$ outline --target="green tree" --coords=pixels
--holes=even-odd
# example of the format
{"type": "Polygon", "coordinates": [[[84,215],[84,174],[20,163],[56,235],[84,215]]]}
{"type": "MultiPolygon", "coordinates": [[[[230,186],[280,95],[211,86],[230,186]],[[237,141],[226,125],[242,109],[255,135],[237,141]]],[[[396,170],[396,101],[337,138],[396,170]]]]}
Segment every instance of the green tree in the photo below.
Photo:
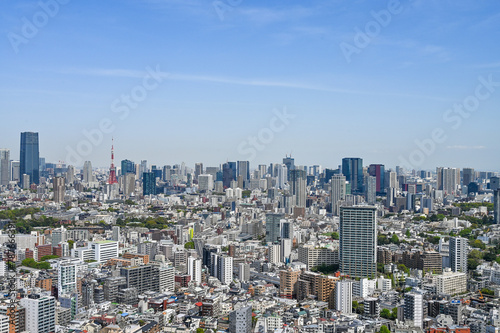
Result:
{"type": "Polygon", "coordinates": [[[184,244],[184,248],[187,249],[193,249],[195,248],[194,243],[193,241],[189,241],[191,242],[187,242],[184,244]]]}
{"type": "Polygon", "coordinates": [[[410,231],[411,230],[407,229],[405,235],[406,237],[410,237],[411,235],[410,231]]]}
{"type": "Polygon", "coordinates": [[[379,332],[382,333],[390,333],[390,331],[386,325],[382,325],[379,332]]]}
{"type": "Polygon", "coordinates": [[[76,241],[72,240],[67,240],[69,247],[70,250],[73,249],[74,243],[76,241]]]}
{"type": "Polygon", "coordinates": [[[339,233],[337,232],[332,232],[332,233],[331,235],[334,240],[338,240],[339,238],[339,233]]]}
{"type": "Polygon", "coordinates": [[[42,257],[41,256],[40,261],[44,261],[52,259],[59,258],[59,256],[55,255],[47,255],[42,257]]]}
{"type": "Polygon", "coordinates": [[[391,311],[389,309],[385,309],[385,308],[381,310],[380,315],[383,318],[387,319],[391,319],[391,311]]]}
{"type": "Polygon", "coordinates": [[[399,244],[399,239],[397,235],[395,234],[393,234],[391,238],[390,242],[394,244],[399,244]]]}
{"type": "Polygon", "coordinates": [[[480,263],[479,262],[477,259],[469,258],[467,261],[468,270],[472,270],[471,271],[475,270],[480,263]]]}
{"type": "Polygon", "coordinates": [[[196,331],[196,333],[204,333],[205,331],[205,330],[201,328],[197,328],[196,331]]]}

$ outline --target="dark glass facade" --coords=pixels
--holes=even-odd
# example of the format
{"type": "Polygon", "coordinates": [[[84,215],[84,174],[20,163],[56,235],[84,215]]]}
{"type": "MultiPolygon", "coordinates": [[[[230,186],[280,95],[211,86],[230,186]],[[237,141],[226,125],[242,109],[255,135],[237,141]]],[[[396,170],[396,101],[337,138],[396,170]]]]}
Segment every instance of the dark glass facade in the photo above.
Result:
{"type": "Polygon", "coordinates": [[[39,184],[40,179],[40,174],[39,165],[40,161],[39,156],[39,140],[38,133],[32,132],[21,132],[20,155],[20,176],[22,180],[22,174],[26,174],[30,176],[30,184],[39,184]]]}

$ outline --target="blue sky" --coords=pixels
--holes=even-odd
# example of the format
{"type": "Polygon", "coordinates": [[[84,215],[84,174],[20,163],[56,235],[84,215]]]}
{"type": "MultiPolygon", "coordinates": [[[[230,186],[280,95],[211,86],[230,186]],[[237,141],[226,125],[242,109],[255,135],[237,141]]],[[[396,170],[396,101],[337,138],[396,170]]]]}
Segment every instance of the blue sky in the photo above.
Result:
{"type": "MultiPolygon", "coordinates": [[[[499,170],[500,86],[493,89],[460,123],[443,120],[447,111],[474,94],[482,79],[500,82],[500,4],[495,1],[298,1],[220,0],[76,1],[60,0],[57,11],[47,14],[37,1],[3,2],[4,8],[0,14],[0,77],[0,106],[3,123],[0,146],[11,149],[13,158],[18,158],[20,131],[40,132],[40,154],[50,161],[90,160],[97,166],[108,166],[111,140],[114,136],[116,159],[146,160],[156,165],[203,162],[207,165],[216,165],[227,160],[251,160],[251,165],[280,161],[287,154],[292,153],[298,165],[320,164],[326,167],[335,167],[347,156],[362,157],[366,163],[383,163],[392,168],[413,154],[416,168],[433,169],[436,165],[499,170]],[[116,111],[115,101],[140,89],[149,69],[159,71],[157,84],[126,116],[116,111]],[[89,144],[83,132],[97,129],[102,120],[112,122],[112,129],[74,159],[68,152],[89,144]],[[435,129],[441,129],[447,139],[433,143],[423,155],[415,141],[427,142],[435,129]],[[269,130],[276,113],[285,111],[294,116],[278,130],[269,130]],[[360,46],[347,60],[341,45],[360,46]],[[250,137],[258,137],[266,138],[252,154],[250,137]],[[373,13],[389,13],[382,24],[377,22],[373,13]],[[355,40],[372,27],[363,45],[355,40]],[[32,24],[38,31],[28,30],[32,24]]],[[[41,0],[53,4],[55,0],[41,0]]]]}

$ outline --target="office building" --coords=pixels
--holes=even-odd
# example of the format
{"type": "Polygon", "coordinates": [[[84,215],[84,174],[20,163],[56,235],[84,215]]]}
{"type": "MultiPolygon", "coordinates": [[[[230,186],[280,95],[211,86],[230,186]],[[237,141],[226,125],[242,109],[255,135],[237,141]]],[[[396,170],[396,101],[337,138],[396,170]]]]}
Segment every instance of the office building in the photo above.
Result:
{"type": "Polygon", "coordinates": [[[496,224],[500,224],[500,189],[498,189],[494,191],[494,198],[493,196],[494,204],[494,223],[496,224]]]}
{"type": "Polygon", "coordinates": [[[290,256],[292,252],[292,239],[286,238],[282,238],[281,241],[281,247],[280,252],[281,258],[280,256],[280,261],[284,263],[289,263],[290,261],[290,256]]]}
{"type": "Polygon", "coordinates": [[[21,181],[20,166],[20,162],[18,161],[11,161],[11,166],[10,168],[11,176],[10,180],[16,182],[16,183],[20,183],[21,181]]]}
{"type": "Polygon", "coordinates": [[[266,214],[266,242],[274,243],[279,241],[280,236],[281,232],[280,228],[281,226],[281,220],[284,219],[284,214],[278,214],[274,213],[272,214],[266,214]]]}
{"type": "Polygon", "coordinates": [[[118,257],[118,241],[111,241],[107,240],[105,241],[100,241],[92,242],[91,245],[94,255],[94,259],[99,263],[106,263],[109,259],[118,257]]]}
{"type": "Polygon", "coordinates": [[[424,319],[423,310],[423,296],[421,293],[413,292],[409,292],[404,294],[404,319],[413,321],[413,327],[418,327],[423,328],[423,317],[424,319]]]}
{"type": "Polygon", "coordinates": [[[355,194],[363,194],[363,160],[360,158],[343,158],[342,163],[342,174],[345,176],[347,181],[351,184],[351,192],[355,194]]]}
{"type": "Polygon", "coordinates": [[[212,191],[214,188],[214,183],[213,176],[210,174],[200,174],[198,177],[198,182],[199,190],[200,192],[205,191],[205,192],[212,191]]]}
{"type": "Polygon", "coordinates": [[[460,183],[460,169],[454,168],[449,168],[439,167],[436,169],[437,177],[437,189],[443,191],[447,195],[456,194],[458,187],[460,183]]]}
{"type": "Polygon", "coordinates": [[[53,198],[54,202],[59,203],[64,202],[65,190],[66,190],[65,183],[65,178],[63,177],[54,177],[53,180],[53,191],[54,195],[53,198]]]}
{"type": "Polygon", "coordinates": [[[290,170],[289,174],[290,176],[289,180],[290,188],[290,192],[293,197],[293,206],[298,207],[306,207],[306,187],[307,183],[306,172],[300,169],[293,169],[295,170],[290,170]]]}
{"type": "Polygon", "coordinates": [[[90,183],[94,181],[93,170],[92,166],[91,161],[85,161],[83,167],[83,182],[86,183],[90,183]]]}
{"type": "Polygon", "coordinates": [[[32,132],[21,132],[20,157],[20,174],[23,175],[24,174],[29,175],[30,182],[35,184],[39,184],[39,176],[40,178],[39,169],[39,140],[38,133],[32,132]]]}
{"type": "Polygon", "coordinates": [[[339,213],[339,206],[341,201],[345,200],[346,190],[346,178],[344,175],[336,174],[331,177],[331,192],[332,214],[338,217],[339,213]]]}
{"type": "Polygon", "coordinates": [[[468,246],[468,241],[466,238],[458,237],[451,237],[449,243],[449,248],[451,268],[452,272],[460,272],[467,273],[468,246]]]}
{"type": "Polygon", "coordinates": [[[25,308],[26,330],[31,333],[50,333],[55,332],[55,299],[53,296],[49,296],[34,294],[20,300],[20,304],[25,308]]]}
{"type": "Polygon", "coordinates": [[[464,168],[463,171],[463,180],[462,182],[463,186],[467,186],[471,183],[475,181],[476,177],[475,176],[475,170],[472,168],[464,168]]]}
{"type": "Polygon", "coordinates": [[[144,172],[142,181],[143,183],[143,194],[144,196],[149,195],[156,195],[156,178],[154,173],[152,172],[144,172]]]}
{"type": "Polygon", "coordinates": [[[250,168],[249,161],[237,161],[237,173],[238,177],[242,177],[243,181],[246,182],[250,180],[250,168]]]}
{"type": "Polygon", "coordinates": [[[346,315],[352,314],[352,286],[353,282],[348,280],[341,281],[337,281],[335,286],[334,297],[334,306],[336,310],[341,312],[346,315]]]}
{"type": "Polygon", "coordinates": [[[113,226],[112,229],[112,240],[116,242],[119,242],[120,240],[120,235],[121,231],[120,226],[113,226]]]}
{"type": "Polygon", "coordinates": [[[237,163],[235,162],[227,162],[223,164],[222,171],[222,176],[223,188],[227,188],[231,187],[231,182],[237,180],[237,163]]]}
{"type": "Polygon", "coordinates": [[[121,161],[121,175],[125,175],[129,173],[134,174],[135,174],[135,163],[131,161],[126,159],[121,161]]]}
{"type": "Polygon", "coordinates": [[[248,306],[236,310],[230,313],[229,318],[229,333],[252,333],[252,307],[248,306]]]}
{"type": "Polygon", "coordinates": [[[8,149],[2,149],[4,148],[0,149],[0,186],[7,186],[9,183],[11,177],[10,174],[10,150],[8,149]]]}
{"type": "Polygon", "coordinates": [[[368,169],[368,171],[369,175],[375,177],[376,179],[376,189],[375,189],[378,195],[383,195],[385,192],[385,166],[381,164],[371,164],[368,169]]]}
{"type": "Polygon", "coordinates": [[[52,247],[55,247],[59,245],[60,243],[65,242],[68,240],[68,232],[66,228],[64,228],[64,226],[59,227],[61,228],[57,228],[52,231],[52,247]]]}
{"type": "Polygon", "coordinates": [[[372,278],[377,276],[376,265],[377,227],[376,208],[369,206],[361,206],[357,207],[340,207],[340,224],[339,228],[340,248],[339,261],[340,259],[340,271],[344,274],[354,277],[365,277],[372,278]]]}

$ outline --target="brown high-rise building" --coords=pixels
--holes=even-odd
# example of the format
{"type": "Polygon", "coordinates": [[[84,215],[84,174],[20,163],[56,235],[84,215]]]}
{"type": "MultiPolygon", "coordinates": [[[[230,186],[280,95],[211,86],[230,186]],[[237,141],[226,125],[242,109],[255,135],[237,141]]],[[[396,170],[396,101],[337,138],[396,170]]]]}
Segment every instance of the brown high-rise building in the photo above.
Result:
{"type": "Polygon", "coordinates": [[[293,299],[291,298],[296,298],[297,292],[297,282],[301,273],[301,270],[296,271],[290,269],[286,270],[280,271],[280,296],[286,298],[293,299]]]}

